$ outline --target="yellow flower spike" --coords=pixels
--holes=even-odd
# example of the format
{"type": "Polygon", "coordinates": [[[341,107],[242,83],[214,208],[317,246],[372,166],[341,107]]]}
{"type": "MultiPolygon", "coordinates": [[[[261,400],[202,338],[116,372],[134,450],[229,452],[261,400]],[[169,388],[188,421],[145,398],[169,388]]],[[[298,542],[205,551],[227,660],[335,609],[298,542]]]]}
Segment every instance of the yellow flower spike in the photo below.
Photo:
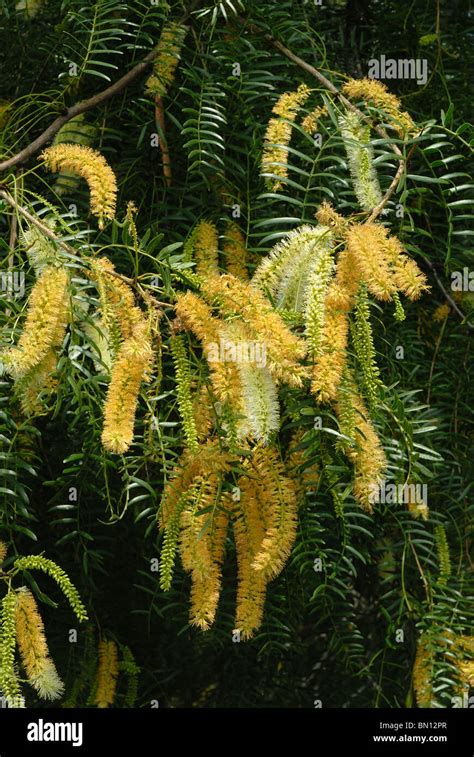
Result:
{"type": "Polygon", "coordinates": [[[384,229],[386,238],[383,242],[383,247],[385,255],[390,262],[393,279],[399,291],[403,292],[409,299],[414,300],[418,299],[425,291],[429,291],[430,287],[427,284],[427,279],[414,260],[406,255],[403,247],[397,237],[393,236],[388,236],[388,232],[384,229]]]}
{"type": "Polygon", "coordinates": [[[144,319],[135,325],[131,336],[124,341],[120,348],[116,359],[112,367],[110,383],[107,394],[104,410],[104,422],[101,440],[106,450],[118,454],[126,452],[132,443],[136,411],[140,387],[142,382],[148,380],[148,373],[152,365],[153,355],[149,330],[149,323],[144,319]]]}
{"type": "Polygon", "coordinates": [[[99,228],[103,229],[106,219],[112,220],[115,216],[117,189],[117,184],[115,174],[105,159],[100,153],[85,145],[61,143],[48,148],[40,155],[53,173],[61,173],[68,172],[79,175],[87,181],[90,191],[90,207],[92,214],[97,216],[99,220],[99,228]]]}
{"type": "Polygon", "coordinates": [[[105,257],[90,261],[90,277],[97,285],[101,304],[102,318],[105,326],[112,334],[118,329],[122,339],[126,339],[132,335],[134,327],[143,320],[143,313],[135,304],[135,297],[130,286],[115,275],[115,268],[112,262],[105,257]]]}
{"type": "MultiPolygon", "coordinates": [[[[353,463],[355,471],[355,477],[353,489],[355,497],[361,507],[369,513],[373,513],[373,495],[382,482],[387,465],[387,461],[379,438],[370,420],[368,412],[362,399],[357,392],[353,379],[349,378],[350,402],[354,410],[355,446],[347,449],[346,454],[353,463]]],[[[338,396],[336,404],[336,412],[341,422],[345,408],[345,402],[343,396],[338,396]]],[[[342,422],[342,433],[347,433],[342,422]]]]}
{"type": "Polygon", "coordinates": [[[234,504],[233,527],[238,569],[237,603],[235,625],[245,640],[251,638],[261,625],[263,618],[267,579],[263,571],[255,571],[252,565],[265,536],[265,525],[259,502],[254,488],[251,481],[244,476],[238,479],[238,485],[240,492],[240,501],[234,504]]]}
{"type": "Polygon", "coordinates": [[[266,132],[261,167],[262,173],[273,173],[277,178],[270,177],[266,179],[267,186],[275,192],[283,187],[283,180],[288,176],[288,152],[287,147],[290,141],[292,132],[292,124],[295,120],[299,110],[309,96],[310,90],[305,84],[301,84],[296,91],[287,92],[280,96],[272,111],[281,118],[271,118],[268,124],[266,132]]]}
{"type": "Polygon", "coordinates": [[[192,574],[191,606],[190,617],[193,624],[205,629],[212,623],[219,599],[220,574],[227,523],[225,513],[219,506],[221,480],[234,460],[230,455],[222,451],[214,441],[201,445],[194,455],[189,449],[184,453],[172,477],[166,484],[160,507],[160,527],[165,529],[165,533],[160,562],[160,584],[165,591],[170,587],[173,571],[177,540],[184,569],[192,574]]]}
{"type": "Polygon", "coordinates": [[[277,308],[286,308],[300,312],[306,307],[308,298],[309,282],[313,277],[315,272],[321,265],[327,269],[329,262],[332,257],[332,236],[328,227],[305,224],[288,233],[285,237],[274,246],[268,255],[259,264],[252,278],[252,286],[271,296],[277,308]]]}
{"type": "Polygon", "coordinates": [[[283,381],[292,386],[300,387],[307,375],[307,371],[299,362],[306,354],[306,346],[303,340],[292,333],[262,293],[257,290],[249,283],[242,282],[229,274],[218,277],[213,277],[203,282],[202,292],[209,301],[215,302],[225,317],[239,315],[243,320],[246,329],[253,340],[265,346],[268,362],[267,367],[275,379],[283,381]]]}
{"type": "Polygon", "coordinates": [[[193,413],[195,426],[199,441],[202,441],[210,436],[211,431],[215,415],[214,405],[209,386],[203,385],[196,393],[192,401],[193,405],[193,413]]]}
{"type": "Polygon", "coordinates": [[[52,267],[48,267],[39,276],[30,294],[24,327],[17,345],[5,351],[2,356],[6,369],[15,380],[25,377],[27,373],[39,365],[52,348],[60,346],[63,340],[69,313],[68,274],[65,270],[52,267]]]}
{"type": "Polygon", "coordinates": [[[208,360],[211,380],[214,392],[219,402],[230,403],[237,411],[241,406],[241,386],[237,368],[234,363],[215,359],[215,352],[219,350],[220,341],[223,336],[224,323],[213,316],[210,308],[200,297],[190,292],[178,296],[175,308],[177,314],[186,328],[192,331],[202,344],[205,356],[208,360]]]}
{"type": "Polygon", "coordinates": [[[238,566],[238,584],[236,618],[235,624],[244,638],[251,638],[262,623],[267,582],[280,573],[288,557],[296,535],[297,503],[295,486],[286,474],[276,450],[258,445],[245,464],[245,474],[238,479],[240,498],[233,506],[234,515],[233,524],[238,566]]]}
{"type": "Polygon", "coordinates": [[[173,82],[181,51],[188,28],[175,22],[168,22],[163,27],[157,47],[157,54],[154,60],[153,67],[153,72],[146,82],[146,91],[155,96],[163,97],[167,92],[173,82]]]}
{"type": "Polygon", "coordinates": [[[257,572],[262,571],[268,580],[277,576],[283,568],[287,560],[296,537],[297,519],[297,506],[296,489],[292,480],[288,477],[276,451],[268,447],[259,447],[254,449],[251,461],[251,473],[255,478],[254,484],[260,491],[260,500],[263,506],[265,526],[265,534],[251,565],[257,572]]]}
{"type": "Polygon", "coordinates": [[[193,239],[194,255],[196,263],[196,271],[199,276],[206,277],[218,274],[219,270],[218,265],[218,233],[214,224],[207,221],[200,221],[197,225],[193,233],[193,239]]]}
{"type": "Polygon", "coordinates": [[[229,518],[227,512],[220,510],[212,517],[212,523],[201,539],[206,541],[207,550],[210,560],[210,565],[205,574],[201,574],[193,568],[191,576],[192,580],[191,592],[190,623],[204,630],[208,630],[214,621],[220,595],[221,583],[221,571],[225,548],[225,542],[227,534],[229,518]]]}
{"type": "Polygon", "coordinates": [[[347,156],[355,194],[361,208],[366,211],[370,211],[382,201],[382,195],[374,162],[374,152],[370,142],[370,126],[363,122],[357,114],[351,111],[346,111],[346,113],[338,119],[342,137],[347,156]]]}
{"type": "Polygon", "coordinates": [[[106,708],[113,704],[115,699],[117,680],[119,670],[118,665],[118,652],[116,643],[111,640],[100,640],[98,647],[98,655],[99,659],[96,680],[96,687],[94,701],[98,708],[106,708]]]}
{"type": "Polygon", "coordinates": [[[349,221],[338,213],[329,202],[323,201],[316,212],[315,216],[321,225],[326,226],[335,231],[339,235],[343,235],[347,229],[349,221]]]}
{"type": "Polygon", "coordinates": [[[17,641],[21,659],[26,672],[29,683],[33,686],[41,698],[52,700],[59,698],[64,691],[64,687],[49,656],[49,652],[44,632],[44,626],[33,595],[26,587],[22,587],[16,591],[15,620],[17,641]]]}
{"type": "Polygon", "coordinates": [[[318,124],[321,118],[329,114],[327,108],[324,104],[323,106],[318,106],[314,109],[302,120],[301,125],[305,132],[312,136],[317,132],[318,124]]]}
{"type": "Polygon", "coordinates": [[[182,495],[186,493],[194,481],[200,477],[204,479],[213,474],[226,472],[233,460],[232,456],[221,450],[214,440],[210,440],[200,446],[195,454],[186,449],[173,473],[172,478],[168,480],[164,490],[160,506],[159,516],[161,528],[166,528],[174,514],[182,495]]]}
{"type": "Polygon", "coordinates": [[[401,136],[407,133],[412,133],[416,131],[416,127],[411,117],[407,112],[401,111],[401,104],[398,98],[394,94],[390,93],[385,85],[380,81],[373,79],[364,78],[362,79],[351,79],[342,87],[342,93],[352,100],[362,100],[369,104],[372,103],[379,109],[384,111],[391,121],[393,126],[401,136]]]}
{"type": "Polygon", "coordinates": [[[366,284],[370,292],[378,299],[384,301],[391,301],[393,293],[398,289],[390,263],[394,260],[391,250],[387,249],[387,230],[379,224],[358,224],[350,227],[347,234],[347,248],[361,273],[361,278],[366,284]]]}
{"type": "Polygon", "coordinates": [[[0,565],[3,563],[6,557],[8,548],[6,544],[2,541],[0,539],[0,565]]]}
{"type": "Polygon", "coordinates": [[[248,280],[248,272],[246,266],[246,255],[247,255],[244,237],[238,225],[231,221],[227,221],[224,237],[223,252],[227,272],[242,280],[248,280]]]}
{"type": "Polygon", "coordinates": [[[347,360],[347,349],[349,330],[349,323],[348,314],[353,302],[353,294],[348,292],[346,288],[338,282],[343,278],[336,274],[336,279],[329,285],[326,301],[326,315],[321,335],[319,353],[316,357],[312,375],[311,392],[315,394],[320,402],[328,402],[335,399],[347,360]]]}
{"type": "Polygon", "coordinates": [[[16,393],[19,397],[22,409],[25,415],[33,415],[44,410],[44,402],[41,400],[52,394],[58,384],[57,380],[53,375],[57,365],[57,357],[53,349],[49,349],[43,359],[24,376],[15,382],[15,389],[16,393]]]}
{"type": "Polygon", "coordinates": [[[433,689],[432,685],[433,671],[433,654],[430,639],[426,633],[420,636],[417,645],[417,649],[413,669],[413,686],[418,707],[426,708],[432,707],[433,697],[433,689]]]}

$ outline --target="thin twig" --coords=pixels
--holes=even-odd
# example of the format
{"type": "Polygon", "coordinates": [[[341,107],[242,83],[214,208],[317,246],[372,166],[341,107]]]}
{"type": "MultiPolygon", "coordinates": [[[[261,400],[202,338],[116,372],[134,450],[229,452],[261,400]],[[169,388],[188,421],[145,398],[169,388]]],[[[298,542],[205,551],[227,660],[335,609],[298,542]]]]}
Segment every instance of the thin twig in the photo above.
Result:
{"type": "MultiPolygon", "coordinates": [[[[27,219],[31,223],[41,230],[42,233],[71,255],[77,256],[77,251],[72,247],[58,237],[49,227],[44,224],[35,216],[17,202],[10,193],[3,189],[0,189],[0,196],[13,208],[27,219]]],[[[128,277],[115,271],[107,270],[107,273],[121,280],[137,291],[143,298],[143,290],[139,283],[128,277]]],[[[168,307],[172,304],[159,301],[153,298],[155,303],[161,306],[168,307]]],[[[88,270],[86,266],[82,266],[84,270],[88,270]]]]}
{"type": "Polygon", "coordinates": [[[431,261],[425,258],[425,264],[429,267],[438,286],[442,292],[446,300],[459,317],[463,320],[464,323],[470,331],[474,331],[474,325],[468,322],[466,316],[463,312],[458,306],[456,302],[446,289],[438,275],[438,274],[434,265],[431,261]]]}

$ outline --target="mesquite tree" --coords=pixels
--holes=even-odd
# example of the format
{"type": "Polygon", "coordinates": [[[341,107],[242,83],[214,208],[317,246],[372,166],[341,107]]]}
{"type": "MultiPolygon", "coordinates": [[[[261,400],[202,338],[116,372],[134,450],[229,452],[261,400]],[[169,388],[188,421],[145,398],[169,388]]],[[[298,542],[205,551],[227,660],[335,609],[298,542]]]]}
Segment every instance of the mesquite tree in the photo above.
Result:
{"type": "Polygon", "coordinates": [[[0,692],[16,705],[38,706],[54,698],[64,706],[231,705],[446,707],[460,702],[474,681],[472,614],[471,390],[469,372],[472,305],[467,208],[472,188],[466,166],[470,147],[461,70],[468,37],[462,11],[438,0],[436,13],[423,3],[326,2],[166,2],[99,0],[84,6],[76,0],[3,0],[1,38],[5,58],[0,109],[1,302],[0,531],[1,597],[0,692]],[[39,587],[30,571],[37,568],[57,581],[81,624],[71,629],[70,609],[56,604],[47,577],[39,587]]]}

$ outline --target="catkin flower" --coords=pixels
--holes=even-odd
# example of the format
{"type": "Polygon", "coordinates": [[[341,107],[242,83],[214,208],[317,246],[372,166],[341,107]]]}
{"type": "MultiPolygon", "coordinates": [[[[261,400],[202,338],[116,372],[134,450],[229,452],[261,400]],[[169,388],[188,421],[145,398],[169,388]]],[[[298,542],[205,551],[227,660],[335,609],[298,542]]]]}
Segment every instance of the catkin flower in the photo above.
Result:
{"type": "Polygon", "coordinates": [[[305,290],[304,317],[306,338],[307,338],[309,355],[313,358],[321,354],[321,344],[326,314],[326,296],[331,275],[334,267],[331,248],[326,244],[320,248],[319,254],[312,263],[308,275],[307,286],[305,290]]]}
{"type": "Polygon", "coordinates": [[[6,544],[2,541],[0,539],[0,565],[3,563],[6,557],[8,548],[6,544]]]}
{"type": "Polygon", "coordinates": [[[321,225],[329,228],[339,235],[344,235],[349,223],[347,219],[340,215],[332,206],[329,202],[323,201],[316,212],[315,216],[321,225]]]}
{"type": "Polygon", "coordinates": [[[451,564],[449,546],[445,529],[441,523],[435,526],[434,532],[439,565],[439,585],[446,585],[448,579],[451,574],[451,564]]]}
{"type": "Polygon", "coordinates": [[[156,55],[153,65],[153,72],[146,82],[146,91],[150,94],[155,96],[162,97],[166,94],[174,80],[176,69],[180,58],[180,54],[188,28],[181,24],[174,22],[169,22],[164,25],[156,49],[156,55]]]}
{"type": "Polygon", "coordinates": [[[196,624],[203,628],[204,620],[210,625],[212,612],[216,610],[220,580],[220,569],[218,564],[222,558],[220,540],[223,536],[220,531],[221,526],[226,529],[215,509],[218,503],[218,495],[221,478],[229,469],[232,459],[228,453],[223,452],[215,442],[208,442],[199,446],[196,453],[186,449],[165,488],[161,501],[159,515],[160,527],[165,530],[160,563],[160,586],[165,591],[170,589],[178,540],[183,567],[191,573],[195,587],[192,603],[192,616],[196,624]],[[209,516],[209,512],[213,513],[212,522],[205,524],[205,518],[209,516]],[[206,583],[208,589],[212,588],[206,600],[206,583]],[[206,516],[205,507],[210,510],[206,516]]]}
{"type": "Polygon", "coordinates": [[[224,236],[223,253],[227,272],[243,280],[248,279],[248,274],[246,266],[246,249],[244,237],[238,225],[231,221],[227,222],[224,236]]]}
{"type": "Polygon", "coordinates": [[[214,224],[207,221],[200,221],[197,225],[193,233],[192,240],[194,255],[196,263],[196,273],[204,278],[209,276],[218,274],[218,233],[214,224]]]}
{"type": "Polygon", "coordinates": [[[54,375],[57,364],[57,355],[51,347],[40,362],[35,366],[24,376],[15,381],[15,393],[19,397],[22,410],[26,415],[32,415],[41,413],[45,408],[44,400],[53,393],[57,386],[58,382],[54,375]]]}
{"type": "Polygon", "coordinates": [[[11,588],[6,595],[2,599],[0,607],[0,690],[4,696],[8,698],[10,702],[21,702],[21,692],[15,662],[16,636],[15,618],[16,598],[16,594],[11,588]]]}
{"type": "Polygon", "coordinates": [[[387,254],[386,246],[387,232],[385,228],[378,224],[354,224],[347,232],[347,247],[348,253],[352,258],[354,268],[358,269],[360,278],[367,286],[369,290],[378,300],[389,301],[396,290],[397,286],[390,266],[392,255],[387,254]]]}
{"type": "Polygon", "coordinates": [[[316,133],[320,119],[324,116],[328,115],[328,111],[326,105],[322,106],[318,106],[314,109],[302,120],[301,125],[305,132],[306,132],[312,136],[316,133]]]}
{"type": "Polygon", "coordinates": [[[131,336],[135,325],[141,321],[143,317],[141,311],[135,304],[135,298],[132,290],[128,284],[113,274],[116,272],[113,264],[108,258],[100,258],[90,261],[90,278],[96,283],[100,299],[102,319],[105,326],[109,331],[113,340],[114,336],[125,339],[131,336]]]}
{"type": "Polygon", "coordinates": [[[33,594],[25,587],[21,587],[16,594],[15,616],[17,641],[21,659],[27,675],[28,680],[41,698],[51,700],[59,699],[65,688],[58,675],[53,662],[49,656],[49,652],[44,632],[44,626],[33,594]]]}
{"type": "Polygon", "coordinates": [[[237,409],[240,407],[241,387],[237,369],[235,363],[220,360],[218,354],[215,360],[215,354],[219,349],[220,341],[223,335],[224,323],[213,316],[210,307],[200,298],[191,292],[178,296],[175,308],[177,315],[187,329],[193,332],[197,338],[201,341],[205,356],[208,360],[211,381],[215,395],[220,402],[228,403],[237,409]]]}
{"type": "Polygon", "coordinates": [[[306,355],[306,346],[302,340],[292,333],[264,296],[250,284],[242,282],[229,274],[218,277],[213,277],[203,282],[202,292],[209,301],[215,303],[225,317],[239,315],[252,339],[264,345],[268,356],[268,368],[275,379],[283,381],[293,386],[301,386],[307,374],[306,369],[298,362],[306,355]]]}
{"type": "Polygon", "coordinates": [[[115,215],[117,188],[116,176],[102,154],[85,145],[61,143],[47,148],[41,155],[50,170],[55,173],[63,173],[67,171],[80,176],[87,181],[90,191],[90,207],[92,214],[97,216],[99,220],[99,228],[104,228],[105,219],[113,219],[115,215]]]}
{"type": "Polygon", "coordinates": [[[350,171],[357,199],[362,209],[369,212],[382,201],[382,195],[373,161],[374,157],[373,149],[370,144],[370,127],[362,122],[359,116],[351,111],[347,111],[344,116],[339,117],[339,124],[341,133],[348,159],[350,171]]]}
{"type": "Polygon", "coordinates": [[[413,686],[415,693],[417,704],[420,708],[432,707],[433,701],[433,688],[432,684],[433,672],[433,653],[431,647],[431,640],[426,633],[421,635],[418,641],[412,676],[413,676],[413,686]]]}
{"type": "Polygon", "coordinates": [[[148,373],[152,364],[153,355],[148,324],[144,319],[135,325],[132,335],[125,340],[120,348],[116,359],[112,367],[111,377],[104,408],[104,424],[101,438],[105,449],[113,453],[122,454],[132,445],[136,410],[138,402],[138,396],[141,383],[148,379],[148,373]]]}
{"type": "Polygon", "coordinates": [[[269,254],[258,266],[252,278],[252,285],[271,295],[277,307],[300,311],[304,309],[308,282],[312,271],[319,266],[328,264],[329,259],[332,249],[332,235],[327,227],[304,225],[292,231],[281,241],[273,247],[269,254]]]}
{"type": "Polygon", "coordinates": [[[381,485],[387,465],[386,458],[379,438],[370,419],[366,408],[354,385],[353,381],[350,377],[345,388],[349,393],[350,399],[354,412],[354,428],[349,430],[344,427],[344,416],[347,399],[343,398],[340,393],[336,405],[336,410],[340,423],[342,432],[347,436],[354,436],[355,445],[345,449],[348,458],[354,463],[355,477],[353,489],[355,497],[361,507],[369,513],[373,512],[373,495],[377,488],[381,485]]]}
{"type": "Polygon", "coordinates": [[[249,363],[239,363],[238,367],[242,388],[243,410],[248,428],[248,435],[257,441],[267,442],[272,433],[278,430],[280,423],[280,416],[277,389],[270,373],[266,368],[249,363]]]}
{"type": "Polygon", "coordinates": [[[394,94],[390,93],[385,85],[381,82],[374,79],[362,78],[364,79],[351,79],[342,87],[342,93],[353,100],[362,100],[368,103],[373,103],[375,107],[385,112],[395,128],[401,136],[407,133],[416,132],[416,126],[408,113],[400,110],[401,105],[399,100],[394,94]]]}
{"type": "Polygon", "coordinates": [[[325,303],[326,313],[312,375],[311,392],[315,394],[320,402],[328,402],[335,399],[346,363],[349,326],[348,314],[353,302],[353,296],[341,282],[336,273],[335,280],[329,285],[325,303]]]}
{"type": "Polygon", "coordinates": [[[94,702],[98,708],[106,708],[114,703],[119,669],[118,666],[118,652],[116,642],[104,639],[99,642],[98,649],[98,664],[94,702]]]}
{"type": "Polygon", "coordinates": [[[229,517],[227,512],[220,510],[212,518],[212,522],[205,535],[200,539],[206,541],[210,560],[210,567],[203,576],[193,569],[191,576],[192,582],[191,589],[190,623],[203,630],[208,630],[214,621],[220,594],[221,582],[221,567],[224,556],[229,517]]]}
{"type": "Polygon", "coordinates": [[[235,624],[244,638],[251,638],[262,622],[267,582],[282,571],[295,538],[297,519],[297,503],[294,483],[288,478],[275,450],[268,447],[257,446],[254,450],[251,458],[246,462],[244,475],[238,479],[240,498],[233,506],[234,513],[233,524],[238,566],[238,582],[236,619],[235,624]]]}
{"type": "MultiPolygon", "coordinates": [[[[95,125],[85,123],[85,114],[79,114],[63,125],[56,135],[53,141],[53,145],[68,143],[90,146],[95,136],[97,130],[95,125]]],[[[53,187],[53,191],[60,196],[67,193],[72,194],[78,187],[80,178],[77,172],[66,169],[61,171],[53,187]]]]}
{"type": "Polygon", "coordinates": [[[30,371],[41,363],[51,349],[60,346],[63,340],[69,311],[69,301],[68,288],[69,278],[66,270],[48,267],[39,276],[30,294],[26,318],[22,333],[16,346],[6,351],[2,356],[6,369],[15,380],[22,378],[30,371]]]}
{"type": "Polygon", "coordinates": [[[301,84],[296,91],[283,93],[280,97],[272,110],[279,118],[271,118],[268,124],[266,132],[261,167],[262,173],[270,173],[274,175],[265,179],[267,186],[274,191],[281,189],[288,174],[288,147],[292,132],[292,125],[300,108],[309,97],[310,91],[306,84],[301,84]]]}

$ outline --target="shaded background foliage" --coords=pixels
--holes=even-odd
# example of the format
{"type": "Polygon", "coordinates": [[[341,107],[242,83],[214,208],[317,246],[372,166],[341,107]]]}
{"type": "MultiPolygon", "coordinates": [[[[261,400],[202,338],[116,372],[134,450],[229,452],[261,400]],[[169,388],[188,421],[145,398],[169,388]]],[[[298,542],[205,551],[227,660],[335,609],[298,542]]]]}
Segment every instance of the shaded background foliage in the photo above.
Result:
{"type": "MultiPolygon", "coordinates": [[[[424,87],[411,80],[387,82],[417,122],[428,126],[388,211],[389,224],[428,276],[433,290],[419,302],[406,304],[406,321],[395,322],[390,307],[372,306],[379,365],[387,391],[377,417],[394,481],[403,481],[408,468],[415,482],[428,484],[430,521],[414,520],[403,505],[381,504],[372,518],[358,508],[350,491],[351,466],[332,445],[336,421],[329,411],[287,390],[282,438],[296,427],[306,428],[311,458],[326,468],[315,491],[308,493],[301,511],[297,543],[282,575],[269,585],[264,626],[252,642],[232,642],[236,562],[231,554],[224,569],[223,593],[214,629],[204,634],[188,626],[188,578],[178,569],[171,592],[161,593],[152,561],[161,551],[155,516],[163,487],[182,444],[171,358],[165,343],[162,386],[147,408],[142,404],[137,425],[137,442],[125,458],[107,455],[100,447],[102,376],[91,373],[83,335],[71,331],[58,394],[48,415],[25,421],[10,396],[8,381],[0,379],[2,460],[1,526],[14,554],[42,551],[65,568],[87,604],[93,626],[130,647],[141,669],[137,707],[158,699],[161,706],[312,706],[317,699],[326,707],[401,707],[413,703],[411,670],[420,631],[472,633],[472,459],[474,390],[469,378],[472,356],[473,295],[465,292],[457,303],[466,316],[464,322],[451,308],[436,321],[436,309],[446,301],[433,273],[450,290],[450,273],[471,265],[469,153],[472,55],[474,30],[471,3],[424,0],[346,0],[267,2],[196,2],[175,82],[165,100],[167,133],[173,176],[171,187],[164,180],[159,149],[151,144],[157,128],[153,103],[144,92],[144,78],[84,118],[94,129],[93,146],[105,155],[119,178],[119,220],[98,233],[89,223],[87,187],[80,185],[71,196],[52,193],[53,180],[32,160],[11,174],[19,200],[43,214],[46,200],[57,205],[73,230],[76,248],[88,245],[109,255],[119,271],[155,282],[160,300],[169,296],[171,277],[183,268],[182,244],[199,218],[210,218],[221,228],[237,202],[253,265],[289,230],[313,217],[324,198],[342,212],[357,212],[341,141],[330,118],[321,123],[322,149],[296,127],[289,158],[291,180],[280,195],[265,191],[259,172],[264,129],[278,95],[304,82],[315,89],[311,104],[321,104],[326,95],[315,80],[278,52],[262,33],[270,34],[340,85],[346,76],[364,77],[371,57],[428,58],[429,78],[424,87]],[[446,585],[441,581],[433,527],[445,525],[453,569],[446,585]],[[141,255],[136,257],[122,219],[129,199],[136,203],[141,255]],[[344,504],[344,519],[335,516],[335,500],[344,504]],[[202,129],[207,107],[217,116],[202,129]],[[328,431],[312,430],[317,414],[328,431]],[[404,643],[396,643],[397,628],[404,630],[404,643]],[[322,558],[323,572],[313,570],[316,558],[322,558]],[[402,345],[405,359],[397,359],[395,347],[402,345]],[[222,186],[231,196],[223,203],[222,186]]],[[[31,20],[5,0],[0,5],[1,100],[15,105],[0,133],[0,150],[5,158],[27,144],[66,106],[96,93],[143,57],[156,43],[165,18],[180,19],[187,3],[47,0],[31,20]]],[[[93,675],[94,662],[81,631],[77,645],[67,642],[71,617],[63,605],[53,609],[49,595],[40,595],[51,651],[70,692],[78,676],[93,675]]],[[[441,706],[449,706],[455,687],[452,669],[440,655],[433,682],[441,706]]],[[[397,165],[382,139],[375,149],[382,189],[387,189],[397,165]]],[[[2,258],[8,254],[11,215],[0,214],[2,258]]],[[[13,314],[2,307],[0,322],[11,329],[13,314]]],[[[20,247],[15,250],[15,267],[26,264],[20,247]]],[[[87,686],[74,703],[87,701],[87,686]]],[[[28,287],[34,276],[25,266],[28,287]]],[[[23,301],[8,306],[21,312],[23,301]]],[[[121,690],[116,705],[125,705],[121,690]]]]}

